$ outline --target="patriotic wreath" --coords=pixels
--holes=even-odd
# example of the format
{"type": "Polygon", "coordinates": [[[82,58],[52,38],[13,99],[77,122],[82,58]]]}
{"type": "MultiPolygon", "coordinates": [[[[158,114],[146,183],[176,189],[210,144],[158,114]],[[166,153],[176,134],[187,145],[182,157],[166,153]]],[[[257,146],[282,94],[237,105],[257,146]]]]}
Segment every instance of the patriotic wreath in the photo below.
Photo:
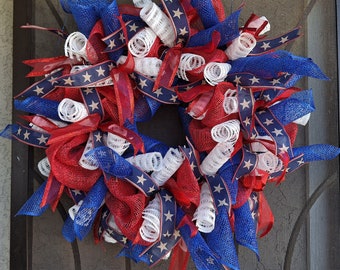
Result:
{"type": "MultiPolygon", "coordinates": [[[[235,242],[249,248],[258,255],[257,236],[263,236],[271,230],[274,219],[263,192],[267,182],[281,183],[286,174],[311,161],[331,159],[339,155],[339,148],[329,145],[294,147],[298,124],[305,125],[314,108],[311,90],[303,90],[294,86],[301,77],[308,76],[324,80],[328,79],[311,59],[300,57],[278,48],[299,36],[299,29],[295,29],[277,38],[269,39],[264,35],[271,28],[268,19],[253,14],[242,28],[238,24],[241,8],[226,17],[221,1],[179,0],[163,1],[158,5],[149,0],[134,0],[132,5],[118,5],[115,1],[65,0],[60,2],[65,11],[73,15],[79,31],[70,34],[54,29],[44,29],[55,33],[65,40],[65,56],[24,61],[34,69],[27,75],[42,78],[15,97],[15,109],[30,113],[21,117],[29,124],[18,123],[10,125],[2,131],[2,136],[14,138],[28,145],[45,149],[46,157],[38,163],[38,168],[46,180],[17,214],[39,216],[50,206],[54,211],[63,193],[67,194],[75,201],[63,228],[63,235],[69,241],[84,238],[93,228],[96,242],[104,241],[122,244],[121,255],[152,266],[171,255],[170,269],[185,269],[189,254],[198,269],[239,269],[235,242]],[[186,136],[187,146],[171,147],[138,131],[137,123],[150,120],[162,104],[177,106],[186,136]]],[[[43,28],[30,25],[25,28],[43,28]]]]}

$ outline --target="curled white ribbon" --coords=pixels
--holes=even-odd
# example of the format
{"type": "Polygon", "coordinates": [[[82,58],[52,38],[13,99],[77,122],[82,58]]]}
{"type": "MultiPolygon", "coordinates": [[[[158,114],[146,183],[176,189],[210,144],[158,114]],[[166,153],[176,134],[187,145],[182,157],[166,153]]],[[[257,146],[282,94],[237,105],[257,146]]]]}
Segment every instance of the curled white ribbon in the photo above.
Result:
{"type": "Polygon", "coordinates": [[[208,233],[212,232],[215,226],[215,216],[216,218],[214,203],[209,187],[207,183],[203,183],[203,184],[201,188],[200,199],[200,203],[194,214],[193,219],[194,222],[196,219],[196,225],[199,231],[203,232],[204,233],[208,233]]]}
{"type": "Polygon", "coordinates": [[[146,172],[157,171],[161,170],[163,165],[163,159],[162,155],[158,152],[152,152],[150,153],[141,154],[125,159],[128,161],[132,164],[136,166],[141,168],[142,170],[146,172]]]}
{"type": "Polygon", "coordinates": [[[133,3],[135,7],[142,8],[147,5],[153,2],[150,0],[133,0],[133,3]]]}
{"type": "MultiPolygon", "coordinates": [[[[157,77],[161,66],[163,61],[155,57],[148,57],[140,58],[134,57],[134,70],[146,76],[152,77],[157,77]]],[[[117,64],[122,64],[126,62],[127,56],[122,55],[122,56],[118,59],[117,64]]]]}
{"type": "Polygon", "coordinates": [[[256,45],[256,41],[255,37],[251,34],[246,32],[244,32],[240,34],[241,35],[232,41],[232,42],[225,51],[225,52],[230,60],[235,60],[239,58],[246,57],[253,49],[256,45]]]}
{"type": "Polygon", "coordinates": [[[58,108],[58,114],[60,118],[61,119],[68,122],[76,122],[81,120],[88,116],[88,114],[86,108],[82,103],[73,100],[71,99],[65,98],[59,103],[58,108]]]}
{"type": "Polygon", "coordinates": [[[155,33],[148,27],[146,27],[140,31],[129,40],[128,44],[128,48],[132,55],[138,58],[142,58],[147,56],[149,53],[157,37],[155,33]]]}
{"type": "Polygon", "coordinates": [[[121,137],[112,133],[108,132],[105,142],[107,146],[116,152],[120,155],[121,155],[127,150],[130,145],[130,144],[128,141],[121,137]]]}
{"type": "Polygon", "coordinates": [[[211,130],[211,135],[213,140],[217,142],[225,142],[227,141],[231,143],[231,144],[235,144],[239,136],[240,130],[240,121],[236,119],[233,119],[214,126],[211,130]]]}
{"type": "Polygon", "coordinates": [[[226,142],[220,142],[215,146],[205,158],[201,164],[200,167],[202,173],[206,175],[210,175],[211,176],[216,174],[219,169],[220,168],[221,168],[224,163],[228,161],[234,149],[234,147],[232,143],[226,142]]]}
{"type": "Polygon", "coordinates": [[[177,149],[173,148],[170,148],[167,152],[163,159],[163,164],[162,168],[158,171],[154,171],[151,175],[151,177],[155,180],[158,185],[158,186],[162,186],[178,169],[182,164],[184,160],[184,156],[183,156],[182,152],[177,149]]]}
{"type": "Polygon", "coordinates": [[[147,206],[143,211],[142,215],[143,219],[144,219],[139,231],[142,238],[144,240],[148,242],[154,242],[159,238],[160,234],[160,227],[161,207],[160,200],[158,196],[157,196],[152,200],[151,200],[147,206]]]}
{"type": "Polygon", "coordinates": [[[227,63],[209,62],[204,69],[204,77],[205,79],[210,85],[214,86],[221,82],[223,82],[227,76],[231,68],[231,65],[227,63]]]}
{"type": "Polygon", "coordinates": [[[188,77],[187,76],[186,71],[190,71],[195,69],[205,64],[205,60],[202,56],[195,54],[187,53],[185,53],[181,55],[180,61],[177,72],[177,76],[184,80],[189,81],[188,77]]]}
{"type": "MultiPolygon", "coordinates": [[[[110,215],[108,219],[108,223],[107,223],[110,229],[111,229],[122,235],[122,233],[120,229],[118,227],[116,223],[113,215],[110,215]]],[[[117,241],[105,230],[103,234],[103,237],[106,242],[111,243],[117,243],[117,241]]]]}
{"type": "Polygon", "coordinates": [[[83,33],[79,32],[74,32],[69,35],[68,36],[65,42],[64,47],[65,56],[66,56],[72,59],[76,58],[79,61],[83,60],[88,61],[88,59],[86,53],[86,49],[87,39],[83,33]]]}
{"type": "Polygon", "coordinates": [[[79,165],[84,168],[90,170],[95,170],[99,168],[99,167],[95,159],[91,159],[86,157],[86,153],[87,153],[93,149],[93,141],[92,136],[89,136],[85,147],[81,157],[79,161],[79,165]]]}
{"type": "Polygon", "coordinates": [[[151,2],[150,2],[143,7],[140,12],[140,16],[143,21],[153,30],[163,43],[164,44],[169,47],[173,47],[175,44],[176,35],[171,22],[169,18],[166,15],[155,3],[151,2]]]}
{"type": "Polygon", "coordinates": [[[223,108],[226,114],[229,114],[227,115],[234,113],[238,111],[238,106],[237,91],[232,89],[228,89],[225,93],[224,95],[223,108]]]}

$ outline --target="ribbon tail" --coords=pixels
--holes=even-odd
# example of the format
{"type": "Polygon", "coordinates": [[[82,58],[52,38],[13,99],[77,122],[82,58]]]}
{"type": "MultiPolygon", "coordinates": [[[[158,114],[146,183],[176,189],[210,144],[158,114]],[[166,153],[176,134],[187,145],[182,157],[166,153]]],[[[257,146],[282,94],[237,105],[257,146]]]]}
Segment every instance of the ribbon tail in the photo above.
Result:
{"type": "Polygon", "coordinates": [[[17,213],[16,216],[19,215],[38,216],[39,216],[45,212],[49,206],[50,205],[46,205],[42,207],[41,208],[40,204],[42,200],[44,192],[46,186],[46,182],[44,182],[38,189],[25,203],[17,213]]]}
{"type": "Polygon", "coordinates": [[[85,198],[75,217],[74,222],[74,230],[77,237],[81,240],[89,233],[91,229],[98,211],[100,208],[107,192],[107,189],[102,176],[93,187],[85,198]]]}
{"type": "Polygon", "coordinates": [[[187,250],[183,250],[180,243],[173,248],[171,259],[168,270],[169,269],[170,270],[176,269],[177,270],[185,270],[187,269],[188,261],[189,263],[190,254],[187,250]]]}

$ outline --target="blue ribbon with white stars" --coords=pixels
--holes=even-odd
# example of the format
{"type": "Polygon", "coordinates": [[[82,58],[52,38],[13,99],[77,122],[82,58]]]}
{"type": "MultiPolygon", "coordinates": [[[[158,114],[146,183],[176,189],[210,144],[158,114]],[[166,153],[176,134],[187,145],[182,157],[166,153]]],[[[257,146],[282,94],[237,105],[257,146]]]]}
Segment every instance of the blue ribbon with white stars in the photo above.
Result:
{"type": "Polygon", "coordinates": [[[133,74],[135,78],[137,86],[137,89],[143,93],[144,94],[162,103],[167,104],[176,104],[178,105],[180,103],[177,96],[176,92],[170,89],[160,86],[160,88],[155,91],[153,91],[154,81],[151,79],[139,73],[135,72],[133,74]]]}
{"type": "Polygon", "coordinates": [[[290,139],[284,128],[284,127],[277,119],[269,109],[261,111],[260,111],[256,113],[256,118],[261,126],[273,140],[276,144],[277,154],[281,154],[288,153],[291,158],[293,156],[290,139]]]}
{"type": "Polygon", "coordinates": [[[300,28],[297,28],[279,37],[272,39],[268,40],[264,40],[257,43],[255,47],[250,53],[249,55],[260,55],[268,52],[286,44],[291,41],[299,37],[299,32],[300,28]]]}
{"type": "Polygon", "coordinates": [[[50,134],[45,132],[38,131],[31,128],[23,125],[21,124],[14,124],[16,125],[12,125],[12,136],[19,141],[20,141],[28,145],[40,148],[47,148],[47,144],[49,137],[50,139],[50,134]]]}
{"type": "Polygon", "coordinates": [[[128,40],[127,41],[123,30],[122,28],[121,28],[115,32],[104,38],[103,40],[107,47],[107,48],[103,51],[107,53],[116,51],[126,46],[128,42],[134,35],[145,27],[147,26],[144,21],[140,20],[133,20],[126,22],[124,27],[126,28],[128,37],[127,36],[128,40]]]}
{"type": "Polygon", "coordinates": [[[184,46],[188,40],[190,36],[190,26],[184,9],[180,1],[176,0],[162,0],[163,5],[169,16],[170,20],[171,20],[177,35],[177,42],[175,43],[182,43],[184,46]]]}
{"type": "Polygon", "coordinates": [[[89,114],[93,114],[98,113],[101,117],[103,120],[104,116],[104,110],[101,103],[101,99],[99,94],[95,88],[82,88],[81,91],[82,97],[84,101],[84,104],[89,114]]]}
{"type": "Polygon", "coordinates": [[[250,89],[238,86],[238,95],[237,95],[239,107],[239,112],[240,120],[241,124],[248,135],[248,137],[251,137],[252,132],[254,125],[254,121],[255,121],[253,117],[254,113],[254,105],[255,101],[252,93],[250,89]]]}

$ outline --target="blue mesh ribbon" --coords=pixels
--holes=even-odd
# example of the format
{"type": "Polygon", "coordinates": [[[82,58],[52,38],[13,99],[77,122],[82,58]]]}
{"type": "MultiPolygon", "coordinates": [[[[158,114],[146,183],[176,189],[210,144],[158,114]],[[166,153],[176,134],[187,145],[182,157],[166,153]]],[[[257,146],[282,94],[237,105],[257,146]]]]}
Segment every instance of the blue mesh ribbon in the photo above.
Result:
{"type": "Polygon", "coordinates": [[[90,231],[98,211],[102,204],[106,194],[107,190],[103,177],[100,177],[99,179],[92,188],[87,195],[83,201],[75,217],[74,222],[74,230],[77,237],[82,240],[90,231]]]}
{"type": "Polygon", "coordinates": [[[214,26],[218,24],[219,20],[211,0],[204,1],[200,0],[190,0],[191,4],[196,10],[199,15],[202,22],[205,28],[209,28],[214,26]]]}
{"type": "Polygon", "coordinates": [[[235,238],[237,242],[238,243],[248,248],[254,252],[257,256],[259,256],[256,236],[256,225],[252,215],[251,212],[248,201],[243,205],[240,208],[234,209],[235,221],[235,238]]]}
{"type": "Polygon", "coordinates": [[[48,204],[43,207],[40,207],[40,205],[42,200],[46,185],[45,181],[33,194],[25,203],[17,213],[16,215],[18,215],[39,216],[45,212],[49,206],[48,204]]]}
{"type": "Polygon", "coordinates": [[[301,91],[296,93],[276,104],[270,107],[271,111],[282,124],[282,125],[286,125],[314,111],[315,109],[314,102],[312,94],[312,90],[301,91]]]}
{"type": "Polygon", "coordinates": [[[40,98],[35,96],[31,96],[23,100],[14,100],[14,105],[17,110],[25,111],[26,112],[44,116],[52,119],[59,120],[61,120],[60,119],[58,115],[58,108],[59,102],[42,98],[40,98]]]}
{"type": "Polygon", "coordinates": [[[223,46],[234,39],[239,36],[238,20],[241,10],[237,10],[228,17],[223,21],[211,27],[201,31],[191,37],[187,45],[189,47],[203,46],[211,42],[213,33],[216,31],[220,34],[221,40],[220,38],[219,46],[223,46]]]}
{"type": "Polygon", "coordinates": [[[323,73],[320,69],[310,58],[306,58],[294,55],[286,51],[278,51],[258,56],[250,56],[232,61],[232,67],[229,73],[242,73],[240,72],[252,73],[257,76],[264,78],[275,78],[282,72],[287,72],[291,74],[295,74],[301,76],[306,76],[324,80],[328,79],[323,73]]]}

